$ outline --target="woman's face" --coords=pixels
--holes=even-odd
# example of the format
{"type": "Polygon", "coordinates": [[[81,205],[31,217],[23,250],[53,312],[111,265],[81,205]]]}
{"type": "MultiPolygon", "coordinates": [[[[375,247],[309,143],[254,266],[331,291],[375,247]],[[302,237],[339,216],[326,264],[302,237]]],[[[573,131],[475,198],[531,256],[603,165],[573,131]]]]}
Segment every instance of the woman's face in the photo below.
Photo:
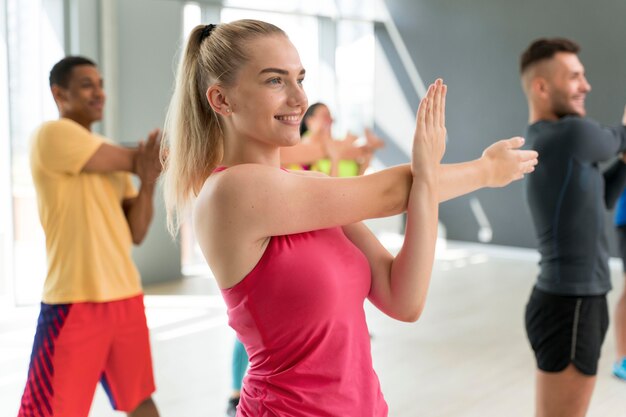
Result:
{"type": "Polygon", "coordinates": [[[330,111],[327,106],[323,105],[318,105],[314,110],[312,114],[306,119],[306,123],[308,130],[314,133],[322,132],[330,134],[331,129],[333,121],[330,111]]]}
{"type": "Polygon", "coordinates": [[[227,89],[226,95],[231,108],[230,124],[235,134],[260,142],[280,146],[292,146],[300,141],[299,129],[300,121],[308,106],[307,98],[302,85],[304,71],[297,51],[287,37],[280,35],[271,35],[256,39],[247,46],[249,60],[239,73],[235,85],[227,89]]]}

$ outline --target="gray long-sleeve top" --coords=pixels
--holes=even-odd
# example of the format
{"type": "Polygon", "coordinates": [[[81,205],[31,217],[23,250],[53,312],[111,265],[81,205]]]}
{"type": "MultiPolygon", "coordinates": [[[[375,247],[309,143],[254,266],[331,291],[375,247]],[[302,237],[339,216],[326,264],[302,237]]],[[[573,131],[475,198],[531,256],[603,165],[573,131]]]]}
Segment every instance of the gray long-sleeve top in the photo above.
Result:
{"type": "Polygon", "coordinates": [[[598,167],[599,162],[608,160],[626,149],[626,126],[611,128],[603,127],[590,119],[568,116],[556,121],[539,121],[527,127],[526,141],[539,153],[539,164],[526,181],[526,194],[536,233],[541,259],[537,287],[545,292],[562,295],[597,295],[607,293],[611,288],[608,260],[608,246],[604,220],[605,210],[614,204],[626,182],[626,165],[619,160],[603,174],[598,167]]]}

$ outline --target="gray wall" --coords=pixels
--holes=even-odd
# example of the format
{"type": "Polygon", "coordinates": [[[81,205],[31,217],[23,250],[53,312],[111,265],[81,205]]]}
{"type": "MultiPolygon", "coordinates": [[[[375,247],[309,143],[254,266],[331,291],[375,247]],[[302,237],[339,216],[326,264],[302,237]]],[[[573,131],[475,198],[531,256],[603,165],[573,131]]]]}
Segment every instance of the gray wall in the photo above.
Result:
{"type": "MultiPolygon", "coordinates": [[[[182,37],[182,2],[166,0],[116,0],[116,45],[113,49],[116,61],[115,88],[116,94],[115,119],[113,136],[120,142],[135,142],[145,138],[149,130],[156,128],[162,128],[173,85],[175,68],[182,37]]],[[[178,278],[181,274],[181,261],[180,248],[167,232],[165,224],[165,214],[161,189],[158,189],[155,198],[155,213],[152,225],[144,242],[133,251],[133,257],[139,268],[144,283],[164,281],[178,278]]]]}
{"type": "MultiPolygon", "coordinates": [[[[442,76],[449,87],[447,118],[449,140],[444,162],[457,162],[478,157],[486,146],[498,139],[523,134],[527,120],[527,106],[518,78],[518,58],[521,51],[535,38],[545,36],[565,36],[575,40],[582,45],[581,57],[593,89],[587,100],[588,115],[605,124],[619,124],[626,100],[626,25],[622,22],[626,12],[626,2],[611,0],[586,1],[576,0],[526,1],[492,0],[455,1],[451,0],[386,0],[387,7],[425,83],[442,76]]],[[[523,183],[519,182],[504,189],[478,191],[472,195],[479,198],[493,228],[493,243],[534,248],[535,238],[528,210],[525,203],[523,183]]],[[[446,225],[448,238],[476,242],[478,226],[470,210],[467,196],[441,205],[441,221],[446,225]]]]}

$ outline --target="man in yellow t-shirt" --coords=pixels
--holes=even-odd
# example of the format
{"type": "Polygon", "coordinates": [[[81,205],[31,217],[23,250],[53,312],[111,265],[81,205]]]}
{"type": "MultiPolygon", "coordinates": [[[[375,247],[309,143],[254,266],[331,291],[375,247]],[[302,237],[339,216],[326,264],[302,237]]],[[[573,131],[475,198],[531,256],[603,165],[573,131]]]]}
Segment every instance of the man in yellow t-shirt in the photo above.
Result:
{"type": "Polygon", "coordinates": [[[31,170],[37,194],[40,219],[45,233],[48,268],[27,381],[18,416],[36,415],[62,417],[87,417],[97,383],[101,382],[114,408],[134,417],[159,416],[151,396],[155,389],[149,340],[139,274],[131,258],[132,243],[139,244],[146,235],[153,213],[153,194],[160,171],[158,129],[150,132],[146,143],[140,143],[137,149],[122,148],[91,132],[92,123],[101,120],[105,98],[100,74],[94,62],[82,57],[72,56],[60,60],[50,71],[51,91],[59,110],[60,120],[46,122],[34,133],[31,152],[31,170]],[[131,184],[130,172],[137,175],[141,181],[139,192],[131,184]]]}

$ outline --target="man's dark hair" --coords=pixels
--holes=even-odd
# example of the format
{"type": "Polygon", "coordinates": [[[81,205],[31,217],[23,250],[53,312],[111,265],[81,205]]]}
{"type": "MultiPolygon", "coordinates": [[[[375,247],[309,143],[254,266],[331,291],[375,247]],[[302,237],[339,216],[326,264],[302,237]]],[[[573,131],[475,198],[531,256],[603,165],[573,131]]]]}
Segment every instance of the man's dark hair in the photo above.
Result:
{"type": "Polygon", "coordinates": [[[96,64],[90,59],[80,56],[67,56],[54,65],[50,72],[49,79],[50,87],[56,84],[64,88],[68,87],[69,82],[73,68],[82,65],[88,65],[96,67],[96,64]]]}
{"type": "Polygon", "coordinates": [[[520,60],[520,73],[524,73],[529,67],[539,61],[552,58],[557,52],[564,52],[577,54],[580,49],[579,45],[572,41],[564,38],[543,38],[533,41],[527,49],[522,53],[520,60]]]}

